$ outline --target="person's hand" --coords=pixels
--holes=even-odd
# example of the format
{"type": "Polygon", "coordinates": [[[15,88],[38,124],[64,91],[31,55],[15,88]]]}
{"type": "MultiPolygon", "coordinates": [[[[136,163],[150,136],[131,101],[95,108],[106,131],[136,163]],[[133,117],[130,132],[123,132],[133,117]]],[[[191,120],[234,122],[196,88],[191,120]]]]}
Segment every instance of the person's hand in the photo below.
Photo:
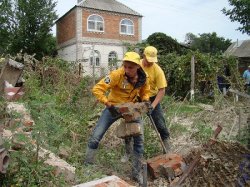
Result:
{"type": "Polygon", "coordinates": [[[107,108],[111,107],[113,105],[109,102],[106,102],[105,104],[107,108]]]}
{"type": "Polygon", "coordinates": [[[151,115],[154,109],[150,101],[143,101],[145,104],[148,110],[147,113],[147,115],[151,115]]]}
{"type": "Polygon", "coordinates": [[[120,113],[118,108],[112,105],[109,107],[108,108],[108,109],[111,114],[114,118],[117,118],[122,116],[121,113],[120,113]]]}
{"type": "Polygon", "coordinates": [[[151,104],[148,108],[147,116],[148,114],[148,116],[151,115],[154,109],[152,105],[151,104]]]}

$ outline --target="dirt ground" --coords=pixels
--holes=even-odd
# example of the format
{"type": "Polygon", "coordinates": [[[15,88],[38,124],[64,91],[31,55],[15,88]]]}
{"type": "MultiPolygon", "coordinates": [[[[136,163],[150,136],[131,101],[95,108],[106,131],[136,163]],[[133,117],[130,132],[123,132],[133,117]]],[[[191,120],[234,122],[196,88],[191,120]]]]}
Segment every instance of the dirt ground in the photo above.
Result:
{"type": "MultiPolygon", "coordinates": [[[[226,186],[236,186],[236,182],[240,186],[250,186],[249,179],[247,183],[242,182],[244,176],[250,177],[250,150],[236,142],[232,141],[239,133],[239,129],[243,129],[247,124],[247,118],[249,118],[249,113],[248,108],[241,108],[241,113],[236,107],[228,107],[219,110],[214,109],[213,106],[207,105],[202,105],[204,110],[192,116],[177,116],[170,120],[170,125],[177,122],[180,124],[184,125],[188,128],[193,128],[193,122],[198,119],[202,119],[207,124],[211,124],[212,129],[215,129],[219,124],[223,128],[215,144],[210,148],[204,148],[201,143],[192,138],[192,133],[185,134],[185,133],[178,135],[178,137],[171,137],[172,152],[182,155],[188,167],[198,153],[201,155],[199,161],[182,185],[185,186],[213,186],[217,187],[226,186]],[[241,126],[238,126],[240,122],[241,126]],[[243,167],[243,169],[239,167],[243,167]]],[[[115,126],[113,126],[107,133],[101,143],[110,148],[116,148],[122,144],[122,140],[114,136],[115,126]]],[[[170,186],[171,181],[163,177],[153,180],[148,175],[148,187],[161,187],[170,186]]],[[[128,165],[123,169],[128,170],[121,174],[117,173],[118,176],[126,181],[131,183],[136,186],[139,185],[129,180],[129,174],[131,169],[128,165]]],[[[177,182],[178,178],[175,179],[177,182]]]]}
{"type": "MultiPolygon", "coordinates": [[[[233,143],[218,141],[211,148],[207,149],[202,148],[200,152],[201,154],[200,160],[195,167],[193,171],[188,177],[183,184],[183,186],[219,186],[217,187],[226,186],[235,186],[235,184],[240,182],[242,175],[246,175],[250,176],[250,172],[249,167],[246,171],[240,170],[239,165],[244,164],[250,166],[250,160],[245,156],[250,156],[248,150],[237,143],[233,143]]],[[[191,163],[195,155],[198,155],[192,150],[186,159],[187,163],[191,163]]],[[[242,186],[246,186],[246,184],[242,186]]],[[[250,183],[247,184],[250,185],[250,183]]]]}
{"type": "MultiPolygon", "coordinates": [[[[168,119],[168,125],[180,124],[188,129],[187,133],[181,132],[177,135],[170,138],[171,148],[171,152],[181,155],[184,159],[188,167],[197,155],[200,155],[199,160],[194,168],[183,183],[182,186],[193,186],[197,187],[204,186],[214,187],[231,186],[236,186],[237,183],[240,187],[250,186],[250,153],[249,149],[234,141],[239,134],[244,129],[249,125],[250,109],[246,107],[237,108],[233,107],[226,107],[222,109],[214,109],[214,107],[210,105],[201,105],[203,110],[192,115],[176,115],[170,119],[168,119]],[[202,121],[206,124],[211,126],[212,129],[216,129],[218,124],[223,128],[214,145],[208,148],[204,147],[204,143],[199,142],[197,139],[193,138],[197,132],[195,127],[195,123],[197,120],[202,121]]],[[[130,180],[131,170],[131,162],[121,163],[118,158],[116,160],[117,164],[116,171],[114,171],[104,163],[98,162],[98,168],[105,172],[106,175],[116,175],[132,185],[137,186],[139,185],[130,180]]],[[[119,150],[124,143],[122,139],[116,137],[115,134],[116,125],[112,125],[105,135],[101,142],[102,146],[110,150],[114,149],[119,150]]],[[[163,176],[153,180],[148,174],[148,187],[162,187],[173,186],[173,182],[163,176]]],[[[98,119],[99,115],[95,115],[93,121],[89,122],[89,132],[90,134],[95,125],[95,121],[98,119]]],[[[179,181],[178,176],[173,181],[179,181]]],[[[157,154],[162,154],[162,152],[158,152],[157,154]]]]}

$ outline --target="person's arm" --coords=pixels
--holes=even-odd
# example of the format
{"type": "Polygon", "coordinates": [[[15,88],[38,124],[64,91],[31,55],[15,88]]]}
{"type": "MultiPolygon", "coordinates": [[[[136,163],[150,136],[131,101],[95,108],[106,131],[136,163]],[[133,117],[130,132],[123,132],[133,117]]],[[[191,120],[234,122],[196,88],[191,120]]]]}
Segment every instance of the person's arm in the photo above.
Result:
{"type": "Polygon", "coordinates": [[[108,100],[107,96],[106,95],[107,91],[113,87],[117,84],[117,74],[113,72],[110,73],[110,74],[101,80],[93,87],[92,92],[99,101],[104,104],[108,107],[112,106],[111,105],[111,104],[108,100]]]}
{"type": "Polygon", "coordinates": [[[159,89],[155,99],[152,103],[152,107],[155,108],[157,105],[158,104],[160,103],[165,94],[165,88],[160,88],[162,89],[159,89]]]}
{"type": "Polygon", "coordinates": [[[105,94],[108,89],[109,89],[109,85],[104,82],[104,79],[103,79],[95,85],[92,89],[92,92],[98,100],[99,101],[104,104],[106,104],[108,101],[106,94],[105,94]]]}

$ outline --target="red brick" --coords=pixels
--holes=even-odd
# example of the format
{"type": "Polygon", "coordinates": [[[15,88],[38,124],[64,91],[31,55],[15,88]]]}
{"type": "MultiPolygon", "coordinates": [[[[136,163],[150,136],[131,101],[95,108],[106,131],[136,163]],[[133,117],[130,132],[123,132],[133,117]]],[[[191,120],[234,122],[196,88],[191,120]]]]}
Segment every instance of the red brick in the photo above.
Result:
{"type": "MultiPolygon", "coordinates": [[[[87,9],[83,9],[82,18],[82,37],[98,38],[111,39],[119,40],[134,41],[139,41],[139,17],[137,16],[120,14],[118,13],[112,13],[105,11],[99,11],[87,9]],[[104,20],[104,32],[88,32],[87,29],[87,18],[93,14],[97,14],[101,16],[104,20]],[[126,35],[120,34],[120,21],[125,18],[128,19],[132,20],[134,24],[134,35],[126,35]]],[[[76,9],[77,8],[73,9],[67,14],[58,21],[56,25],[57,33],[57,40],[58,44],[64,43],[65,42],[76,37],[76,9]]]]}
{"type": "Polygon", "coordinates": [[[140,19],[136,16],[119,14],[117,13],[112,13],[104,11],[98,11],[86,9],[83,9],[82,21],[83,29],[83,37],[88,37],[114,39],[121,40],[138,41],[139,39],[139,35],[138,31],[139,23],[138,19],[140,19]],[[104,20],[104,32],[102,33],[88,32],[87,29],[87,18],[93,14],[97,14],[101,16],[104,20]],[[119,25],[120,25],[120,21],[125,18],[128,19],[132,20],[134,24],[134,35],[121,35],[119,25]]]}
{"type": "Polygon", "coordinates": [[[147,160],[148,167],[150,175],[154,178],[157,178],[162,174],[160,169],[161,167],[161,166],[173,168],[173,169],[175,172],[176,173],[180,173],[179,169],[181,168],[181,164],[184,163],[183,159],[180,155],[176,154],[167,154],[163,155],[160,155],[158,156],[147,160]]]}
{"type": "Polygon", "coordinates": [[[23,88],[19,87],[12,87],[10,88],[4,88],[5,94],[5,98],[10,101],[14,101],[17,100],[22,97],[24,93],[23,88]]]}
{"type": "Polygon", "coordinates": [[[126,106],[124,107],[120,107],[119,110],[120,113],[125,113],[129,112],[129,108],[126,106]]]}
{"type": "Polygon", "coordinates": [[[57,40],[58,44],[60,44],[69,40],[75,38],[76,34],[76,9],[74,9],[57,22],[56,28],[57,36],[57,40]]]}

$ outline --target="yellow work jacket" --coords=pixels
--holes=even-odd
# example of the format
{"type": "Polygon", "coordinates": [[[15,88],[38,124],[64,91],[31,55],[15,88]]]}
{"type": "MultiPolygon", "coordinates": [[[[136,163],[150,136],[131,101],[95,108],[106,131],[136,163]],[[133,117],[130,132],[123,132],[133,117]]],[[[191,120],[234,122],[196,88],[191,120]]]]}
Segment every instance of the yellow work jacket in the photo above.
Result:
{"type": "Polygon", "coordinates": [[[131,84],[128,80],[127,76],[125,75],[125,71],[123,67],[113,71],[107,76],[101,80],[93,87],[92,91],[93,93],[99,101],[105,104],[105,103],[109,102],[114,105],[130,102],[136,102],[137,100],[137,96],[139,96],[142,100],[147,101],[149,100],[149,94],[150,88],[147,76],[145,72],[141,69],[138,70],[138,82],[134,85],[131,84]]]}

